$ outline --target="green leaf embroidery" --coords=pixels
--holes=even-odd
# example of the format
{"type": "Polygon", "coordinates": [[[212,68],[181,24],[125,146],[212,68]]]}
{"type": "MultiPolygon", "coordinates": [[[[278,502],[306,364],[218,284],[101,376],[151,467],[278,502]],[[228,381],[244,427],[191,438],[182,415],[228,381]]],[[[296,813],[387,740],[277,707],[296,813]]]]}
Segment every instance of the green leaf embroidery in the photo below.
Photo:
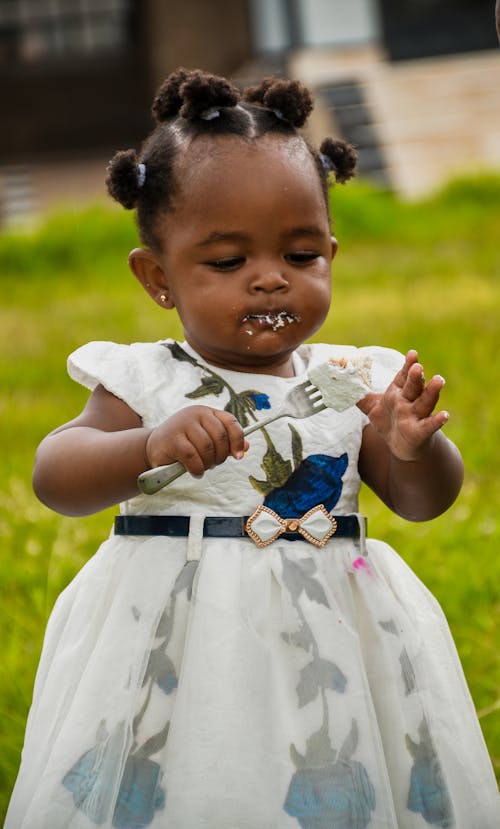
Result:
{"type": "Polygon", "coordinates": [[[243,428],[249,425],[249,420],[247,416],[247,411],[243,402],[242,401],[240,396],[231,392],[229,400],[224,409],[232,414],[233,414],[243,428]]]}
{"type": "Polygon", "coordinates": [[[203,377],[200,386],[192,392],[185,394],[185,397],[192,399],[197,399],[211,395],[219,396],[224,390],[224,384],[221,378],[216,375],[212,375],[207,377],[203,377]]]}
{"type": "Polygon", "coordinates": [[[268,482],[272,488],[277,488],[285,484],[292,472],[292,465],[289,460],[285,460],[275,447],[265,429],[261,430],[265,438],[268,448],[263,458],[261,466],[266,476],[268,482]]]}
{"type": "Polygon", "coordinates": [[[301,436],[297,430],[293,425],[289,423],[289,428],[292,434],[292,453],[294,469],[297,469],[300,465],[303,459],[303,448],[301,436]]]}
{"type": "Polygon", "coordinates": [[[158,733],[150,738],[136,751],[134,756],[138,758],[146,758],[158,753],[165,745],[167,740],[170,726],[170,721],[167,722],[163,729],[158,733]]]}
{"type": "Polygon", "coordinates": [[[351,725],[350,731],[343,743],[339,753],[339,761],[349,762],[357,747],[358,743],[358,728],[356,720],[353,719],[351,725]]]}
{"type": "Polygon", "coordinates": [[[188,362],[195,366],[198,365],[197,361],[183,350],[181,346],[176,342],[171,343],[167,343],[166,347],[171,351],[172,355],[176,360],[188,362]]]}
{"type": "Polygon", "coordinates": [[[294,744],[292,743],[290,746],[290,754],[292,761],[297,769],[305,768],[307,765],[305,757],[299,753],[294,744]]]}
{"type": "Polygon", "coordinates": [[[259,480],[250,474],[249,479],[250,483],[257,491],[265,496],[271,492],[273,488],[271,484],[266,481],[259,480]]]}
{"type": "Polygon", "coordinates": [[[336,752],[332,747],[326,723],[323,723],[320,729],[312,734],[308,739],[306,745],[306,765],[309,767],[316,767],[316,768],[328,766],[336,761],[336,752]]]}

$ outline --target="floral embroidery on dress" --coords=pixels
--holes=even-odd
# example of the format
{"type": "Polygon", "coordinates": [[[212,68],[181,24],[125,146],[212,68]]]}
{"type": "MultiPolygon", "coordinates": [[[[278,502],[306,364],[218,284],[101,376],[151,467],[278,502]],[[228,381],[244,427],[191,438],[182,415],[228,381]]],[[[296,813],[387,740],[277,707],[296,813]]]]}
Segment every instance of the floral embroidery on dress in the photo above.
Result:
{"type": "MultiPolygon", "coordinates": [[[[425,716],[423,715],[418,729],[420,742],[416,742],[406,733],[405,738],[406,746],[414,762],[411,771],[407,808],[413,812],[420,813],[428,824],[446,829],[454,826],[453,809],[448,790],[425,716]]],[[[407,649],[403,646],[399,656],[402,684],[405,696],[409,696],[417,691],[415,672],[407,649]]],[[[379,621],[379,626],[390,635],[399,638],[401,632],[393,618],[386,621],[379,621]]]]}
{"type": "Polygon", "coordinates": [[[244,428],[250,424],[249,416],[255,420],[253,412],[257,410],[270,409],[269,396],[252,388],[238,393],[218,374],[210,368],[189,355],[176,341],[172,343],[165,343],[165,347],[169,349],[174,359],[181,361],[188,362],[202,371],[201,384],[195,389],[185,395],[188,399],[196,400],[211,395],[220,396],[225,390],[230,398],[223,409],[232,413],[244,428]]]}
{"type": "MultiPolygon", "coordinates": [[[[344,694],[349,681],[340,666],[321,655],[313,632],[301,607],[302,598],[329,607],[328,599],[317,575],[317,567],[313,558],[291,559],[281,550],[283,587],[289,592],[298,623],[294,629],[280,634],[286,646],[299,648],[308,653],[310,659],[300,670],[296,688],[298,708],[303,708],[319,698],[322,705],[322,723],[318,731],[308,738],[304,756],[291,744],[290,753],[296,770],[292,777],[283,808],[291,816],[296,818],[303,829],[362,829],[368,825],[375,804],[375,792],[366,770],[360,762],[352,759],[358,745],[358,726],[355,720],[339,752],[332,747],[329,731],[328,691],[344,694]]],[[[249,477],[250,484],[264,496],[264,505],[283,516],[296,518],[321,503],[331,512],[342,494],[342,478],[348,467],[347,452],[338,457],[321,454],[313,454],[304,458],[301,436],[293,425],[289,424],[291,439],[291,459],[284,458],[277,449],[266,428],[260,429],[267,446],[261,462],[263,478],[249,477]]],[[[270,408],[268,396],[252,389],[237,393],[222,377],[187,354],[178,344],[167,345],[175,359],[186,360],[203,371],[201,384],[185,396],[191,399],[226,393],[230,396],[224,410],[233,412],[243,427],[247,425],[257,409],[270,408]]]]}
{"type": "Polygon", "coordinates": [[[302,829],[365,829],[369,823],[376,804],[374,788],[364,767],[359,761],[351,760],[358,743],[357,721],[353,720],[350,731],[337,755],[333,749],[324,728],[312,736],[307,743],[305,755],[301,755],[292,745],[291,755],[297,769],[292,778],[285,801],[284,808],[288,815],[296,818],[302,829]]]}
{"type": "Polygon", "coordinates": [[[308,738],[304,755],[300,753],[293,743],[290,747],[290,755],[296,770],[292,777],[283,807],[287,814],[296,818],[302,829],[364,829],[369,823],[376,804],[375,791],[365,767],[358,761],[352,759],[358,745],[358,727],[355,719],[339,753],[333,748],[330,737],[327,690],[345,694],[348,684],[348,678],[339,666],[321,656],[314,634],[301,607],[302,598],[329,607],[328,598],[317,575],[317,566],[313,558],[291,560],[281,551],[283,585],[289,592],[298,622],[296,629],[280,634],[286,645],[302,649],[310,655],[310,659],[300,671],[296,689],[299,709],[320,698],[322,707],[322,722],[320,728],[308,738]]]}
{"type": "MultiPolygon", "coordinates": [[[[178,681],[176,669],[167,651],[173,630],[177,598],[182,593],[186,593],[187,601],[191,599],[198,562],[188,560],[179,574],[170,595],[168,603],[159,620],[154,637],[156,647],[151,650],[143,680],[145,699],[133,721],[131,734],[127,731],[123,722],[119,723],[110,735],[104,720],[99,726],[94,747],[83,754],[62,780],[63,786],[72,793],[75,806],[81,811],[96,825],[101,825],[112,817],[112,826],[116,829],[143,829],[151,824],[156,812],[164,808],[166,803],[166,793],[162,785],[163,774],[160,765],[151,758],[159,753],[166,746],[170,725],[168,719],[161,730],[146,739],[141,745],[138,741],[139,727],[149,709],[154,685],[159,687],[166,696],[172,694],[177,687],[178,681]],[[124,751],[130,742],[132,743],[127,755],[120,782],[117,797],[114,801],[117,782],[116,775],[121,766],[124,751]]],[[[139,621],[140,613],[136,607],[131,607],[134,620],[139,621]]]]}
{"type": "Polygon", "coordinates": [[[345,453],[337,458],[328,455],[316,454],[306,457],[281,486],[271,490],[264,500],[264,504],[282,516],[293,517],[301,516],[321,502],[330,513],[338,501],[342,490],[342,478],[348,466],[348,455],[345,453]]]}
{"type": "MultiPolygon", "coordinates": [[[[266,497],[263,504],[283,516],[296,517],[305,514],[308,510],[321,503],[331,512],[339,498],[342,488],[342,478],[348,466],[348,457],[346,453],[337,458],[321,454],[317,454],[304,458],[300,434],[292,424],[288,424],[291,436],[292,460],[285,459],[276,448],[266,428],[260,429],[267,445],[261,464],[265,478],[259,479],[250,474],[249,479],[253,487],[266,497]]],[[[198,399],[211,395],[220,396],[224,391],[230,397],[224,408],[233,413],[243,427],[249,425],[249,418],[255,419],[254,411],[271,408],[268,396],[251,388],[237,393],[220,375],[188,354],[177,342],[165,344],[175,359],[187,362],[203,371],[200,385],[184,396],[190,399],[198,399]]]]}
{"type": "Polygon", "coordinates": [[[416,742],[406,735],[406,745],[414,761],[411,773],[410,791],[407,804],[410,811],[420,813],[428,824],[446,829],[454,825],[453,809],[444,777],[431,737],[428,725],[424,717],[421,722],[419,728],[420,742],[416,742]]]}

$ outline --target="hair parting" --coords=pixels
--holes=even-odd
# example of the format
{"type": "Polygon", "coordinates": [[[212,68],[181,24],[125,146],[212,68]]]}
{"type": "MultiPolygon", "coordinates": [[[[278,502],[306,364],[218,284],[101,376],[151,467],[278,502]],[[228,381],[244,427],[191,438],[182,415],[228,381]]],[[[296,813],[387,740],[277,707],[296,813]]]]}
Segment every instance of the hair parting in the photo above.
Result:
{"type": "Polygon", "coordinates": [[[271,134],[301,138],[311,154],[328,204],[328,185],[333,172],[337,182],[344,183],[354,175],[357,155],[353,147],[343,141],[331,138],[324,139],[318,151],[298,132],[306,123],[313,108],[313,98],[309,90],[297,80],[267,77],[258,84],[247,88],[242,92],[233,84],[224,78],[198,70],[180,68],[166,78],[159,88],[152,104],[152,113],[157,125],[144,142],[139,153],[132,149],[117,152],[108,164],[106,183],[110,195],[126,209],[136,209],[136,219],[141,240],[147,246],[157,250],[162,247],[156,231],[158,217],[170,209],[179,184],[175,176],[175,163],[180,153],[199,137],[230,135],[252,140],[271,134]]]}

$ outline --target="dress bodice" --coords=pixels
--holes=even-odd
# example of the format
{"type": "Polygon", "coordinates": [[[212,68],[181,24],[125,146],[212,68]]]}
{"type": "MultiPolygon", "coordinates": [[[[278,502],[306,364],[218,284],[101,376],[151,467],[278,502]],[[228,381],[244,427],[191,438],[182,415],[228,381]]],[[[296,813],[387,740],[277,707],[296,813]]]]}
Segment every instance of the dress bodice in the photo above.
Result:
{"type": "MultiPolygon", "coordinates": [[[[341,412],[328,409],[304,419],[281,418],[250,435],[250,449],[241,462],[231,458],[199,479],[184,475],[154,495],[140,495],[120,505],[123,513],[248,515],[263,503],[278,511],[286,507],[291,515],[302,514],[320,502],[338,513],[357,512],[359,485],[358,460],[363,428],[368,420],[357,407],[341,412]]],[[[303,345],[294,356],[296,376],[290,378],[225,370],[205,364],[189,345],[166,341],[125,345],[102,342],[91,343],[77,350],[68,360],[70,375],[91,389],[100,383],[123,400],[140,415],[145,426],[154,427],[182,408],[196,403],[232,411],[244,426],[266,419],[277,411],[289,391],[306,378],[308,369],[334,356],[351,355],[358,350],[351,346],[303,345]]],[[[374,390],[384,390],[401,364],[401,355],[387,348],[358,349],[371,354],[374,368],[374,390]]]]}

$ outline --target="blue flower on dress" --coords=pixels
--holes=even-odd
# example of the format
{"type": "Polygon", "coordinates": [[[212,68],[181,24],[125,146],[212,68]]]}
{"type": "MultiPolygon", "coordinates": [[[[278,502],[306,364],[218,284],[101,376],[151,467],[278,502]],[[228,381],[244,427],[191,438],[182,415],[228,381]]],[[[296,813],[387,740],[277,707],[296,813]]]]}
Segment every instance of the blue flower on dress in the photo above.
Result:
{"type": "Polygon", "coordinates": [[[284,805],[284,809],[290,816],[295,817],[303,829],[364,829],[370,822],[371,813],[375,807],[376,800],[374,788],[364,767],[360,762],[352,759],[358,743],[358,727],[356,721],[352,721],[350,730],[338,754],[331,745],[325,716],[322,727],[308,738],[305,755],[300,754],[292,743],[290,753],[297,770],[292,777],[284,805]]]}
{"type": "Polygon", "coordinates": [[[166,802],[164,790],[160,785],[161,777],[161,769],[158,763],[145,758],[129,756],[126,761],[112,823],[116,829],[143,829],[152,823],[156,811],[164,807],[166,802]]]}
{"type": "MultiPolygon", "coordinates": [[[[109,821],[112,813],[112,825],[118,829],[143,829],[151,824],[157,810],[162,809],[165,804],[165,793],[160,784],[162,773],[159,764],[144,756],[144,746],[141,753],[130,755],[126,759],[116,803],[114,799],[117,772],[120,768],[125,738],[124,724],[120,723],[110,735],[102,722],[97,733],[96,746],[84,753],[65,776],[62,781],[65,788],[72,793],[75,806],[95,825],[101,825],[109,821]]],[[[159,738],[163,734],[153,739],[160,745],[159,738]]]]}
{"type": "Polygon", "coordinates": [[[248,394],[253,400],[255,404],[255,407],[257,410],[270,409],[271,407],[268,395],[264,393],[256,392],[252,392],[248,394]]]}
{"type": "Polygon", "coordinates": [[[414,760],[414,764],[411,771],[410,787],[407,806],[410,811],[420,813],[428,824],[445,829],[454,825],[452,805],[439,761],[434,748],[427,723],[424,718],[419,728],[420,743],[416,743],[407,734],[406,744],[414,760]]]}
{"type": "Polygon", "coordinates": [[[341,761],[325,767],[297,769],[291,781],[284,806],[285,811],[291,816],[296,818],[302,829],[363,829],[369,824],[372,811],[375,807],[375,793],[364,766],[357,761],[341,761]]]}
{"type": "Polygon", "coordinates": [[[322,503],[328,511],[332,510],[337,503],[342,491],[342,477],[348,467],[348,455],[345,453],[337,458],[322,454],[311,455],[304,459],[288,478],[285,484],[272,490],[265,499],[263,504],[282,516],[291,517],[299,517],[318,504],[322,503]]]}
{"type": "Polygon", "coordinates": [[[102,721],[97,732],[96,744],[93,748],[84,753],[63,778],[62,782],[64,787],[72,793],[75,806],[80,810],[96,825],[101,825],[109,819],[115,782],[116,770],[120,765],[124,741],[124,724],[120,723],[110,735],[102,721]]]}

